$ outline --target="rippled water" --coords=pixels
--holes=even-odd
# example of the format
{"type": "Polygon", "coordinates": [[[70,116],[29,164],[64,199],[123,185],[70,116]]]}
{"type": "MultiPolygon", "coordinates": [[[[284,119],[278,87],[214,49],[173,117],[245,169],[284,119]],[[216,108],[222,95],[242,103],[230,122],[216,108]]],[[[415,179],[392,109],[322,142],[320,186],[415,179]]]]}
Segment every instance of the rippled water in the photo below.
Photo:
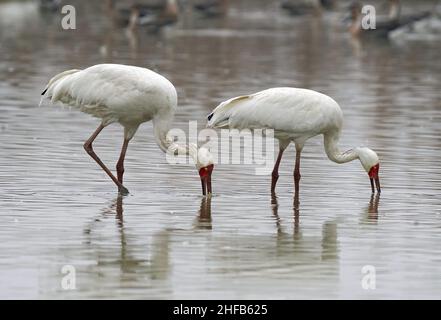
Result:
{"type": "MultiPolygon", "coordinates": [[[[0,2],[0,233],[0,298],[326,298],[439,298],[441,293],[441,163],[441,87],[440,42],[420,42],[354,41],[341,29],[339,13],[329,13],[322,17],[291,18],[276,10],[275,3],[253,1],[255,9],[246,10],[247,1],[235,2],[227,18],[214,20],[186,17],[178,26],[159,35],[140,34],[133,36],[111,26],[99,5],[73,1],[77,8],[77,31],[61,31],[59,16],[40,12],[33,2],[0,2]],[[82,145],[98,125],[97,120],[75,110],[48,106],[37,107],[41,91],[50,76],[66,69],[79,68],[103,62],[123,63],[149,67],[167,76],[178,88],[180,108],[176,118],[176,126],[187,130],[189,118],[203,127],[206,115],[218,102],[230,97],[276,86],[306,87],[329,94],[339,102],[345,114],[345,126],[341,142],[342,148],[369,144],[382,158],[381,174],[383,190],[380,198],[371,198],[369,182],[358,161],[339,166],[327,160],[320,137],[310,140],[303,151],[300,207],[293,207],[293,177],[294,148],[288,149],[283,158],[276,200],[269,195],[270,176],[255,176],[254,165],[217,165],[213,176],[215,193],[211,200],[201,198],[199,177],[191,166],[169,166],[153,140],[151,124],[143,125],[128,149],[125,182],[132,194],[123,198],[118,197],[111,182],[82,149],[82,145]],[[367,264],[376,267],[376,290],[363,290],[361,268],[367,264]],[[76,290],[63,290],[61,267],[72,265],[76,271],[76,290]],[[257,4],[266,8],[265,13],[256,9],[257,4]]],[[[112,169],[116,162],[122,141],[122,130],[117,124],[105,129],[94,144],[97,152],[112,169]]]]}

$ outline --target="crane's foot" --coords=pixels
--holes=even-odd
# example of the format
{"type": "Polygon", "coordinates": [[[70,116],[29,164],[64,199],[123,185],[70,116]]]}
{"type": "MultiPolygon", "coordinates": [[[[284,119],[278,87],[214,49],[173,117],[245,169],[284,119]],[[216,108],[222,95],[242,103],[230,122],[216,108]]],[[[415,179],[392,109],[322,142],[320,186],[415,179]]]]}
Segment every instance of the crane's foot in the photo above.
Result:
{"type": "Polygon", "coordinates": [[[121,185],[121,186],[118,187],[118,192],[122,195],[127,195],[129,194],[129,190],[128,189],[121,185]]]}

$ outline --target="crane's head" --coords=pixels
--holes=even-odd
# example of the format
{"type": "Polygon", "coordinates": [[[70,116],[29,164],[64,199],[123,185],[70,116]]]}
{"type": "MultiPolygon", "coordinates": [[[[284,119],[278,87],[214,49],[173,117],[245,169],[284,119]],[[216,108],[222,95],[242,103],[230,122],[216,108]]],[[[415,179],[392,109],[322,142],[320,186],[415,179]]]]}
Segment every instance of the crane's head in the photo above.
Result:
{"type": "Polygon", "coordinates": [[[378,155],[372,150],[368,148],[364,147],[359,147],[361,148],[357,148],[358,157],[363,167],[368,174],[370,179],[373,194],[375,192],[374,181],[378,193],[382,192],[381,191],[379,176],[379,167],[380,167],[378,155]]]}
{"type": "Polygon", "coordinates": [[[211,195],[212,192],[211,177],[214,167],[214,162],[213,157],[211,153],[207,148],[203,147],[199,148],[194,144],[190,144],[189,149],[192,157],[195,163],[196,168],[198,171],[201,181],[202,187],[202,191],[203,195],[211,195]]]}

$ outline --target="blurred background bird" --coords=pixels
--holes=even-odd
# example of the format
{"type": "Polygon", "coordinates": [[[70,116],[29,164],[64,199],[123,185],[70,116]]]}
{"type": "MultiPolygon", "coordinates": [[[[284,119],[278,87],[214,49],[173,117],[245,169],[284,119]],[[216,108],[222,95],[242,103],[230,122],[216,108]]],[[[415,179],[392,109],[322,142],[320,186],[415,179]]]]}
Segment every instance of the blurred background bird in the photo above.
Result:
{"type": "Polygon", "coordinates": [[[230,0],[203,0],[205,1],[200,1],[193,5],[193,9],[197,12],[205,17],[209,18],[212,17],[217,17],[226,15],[228,11],[229,1],[230,0]]]}
{"type": "Polygon", "coordinates": [[[308,14],[320,14],[324,8],[326,10],[331,10],[335,8],[338,0],[282,0],[280,3],[280,7],[288,13],[293,16],[298,16],[308,14]]]}
{"type": "Polygon", "coordinates": [[[313,13],[318,14],[321,12],[321,5],[320,0],[299,0],[295,1],[291,0],[283,0],[280,5],[282,9],[283,9],[288,13],[293,16],[297,16],[302,15],[309,14],[313,13]]]}
{"type": "Polygon", "coordinates": [[[107,7],[113,20],[117,26],[126,27],[131,30],[135,30],[142,27],[148,31],[154,33],[159,31],[164,27],[176,23],[178,19],[179,11],[177,0],[162,0],[148,3],[140,1],[138,2],[132,2],[131,4],[125,3],[115,3],[115,1],[109,0],[107,7]]]}
{"type": "Polygon", "coordinates": [[[426,11],[403,15],[401,13],[401,4],[400,0],[389,0],[389,12],[387,16],[380,16],[376,14],[375,19],[375,28],[363,28],[362,21],[364,16],[362,12],[363,4],[359,1],[353,1],[349,7],[351,19],[351,24],[349,28],[350,32],[353,36],[364,36],[366,35],[383,38],[388,37],[389,33],[394,30],[430,16],[430,12],[426,11]]]}

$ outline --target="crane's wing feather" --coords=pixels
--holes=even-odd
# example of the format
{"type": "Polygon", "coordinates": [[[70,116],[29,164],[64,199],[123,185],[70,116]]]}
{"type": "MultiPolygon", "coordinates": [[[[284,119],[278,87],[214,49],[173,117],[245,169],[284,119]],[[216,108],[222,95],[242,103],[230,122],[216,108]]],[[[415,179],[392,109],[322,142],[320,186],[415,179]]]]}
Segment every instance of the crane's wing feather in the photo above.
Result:
{"type": "Polygon", "coordinates": [[[214,110],[210,118],[208,125],[214,127],[223,127],[227,126],[231,128],[244,129],[270,128],[276,131],[297,134],[312,134],[324,131],[330,127],[340,127],[342,119],[341,109],[333,99],[323,94],[311,90],[294,88],[273,88],[249,95],[233,98],[222,103],[214,110]]]}
{"type": "Polygon", "coordinates": [[[146,105],[151,106],[150,114],[155,114],[158,109],[170,106],[175,108],[177,103],[176,92],[172,84],[159,74],[144,68],[129,66],[109,64],[102,64],[93,66],[83,70],[70,70],[59,74],[50,80],[43,94],[50,99],[52,103],[59,101],[67,105],[77,107],[82,111],[101,118],[107,123],[117,121],[127,115],[126,108],[144,113],[149,109],[146,105]]]}

